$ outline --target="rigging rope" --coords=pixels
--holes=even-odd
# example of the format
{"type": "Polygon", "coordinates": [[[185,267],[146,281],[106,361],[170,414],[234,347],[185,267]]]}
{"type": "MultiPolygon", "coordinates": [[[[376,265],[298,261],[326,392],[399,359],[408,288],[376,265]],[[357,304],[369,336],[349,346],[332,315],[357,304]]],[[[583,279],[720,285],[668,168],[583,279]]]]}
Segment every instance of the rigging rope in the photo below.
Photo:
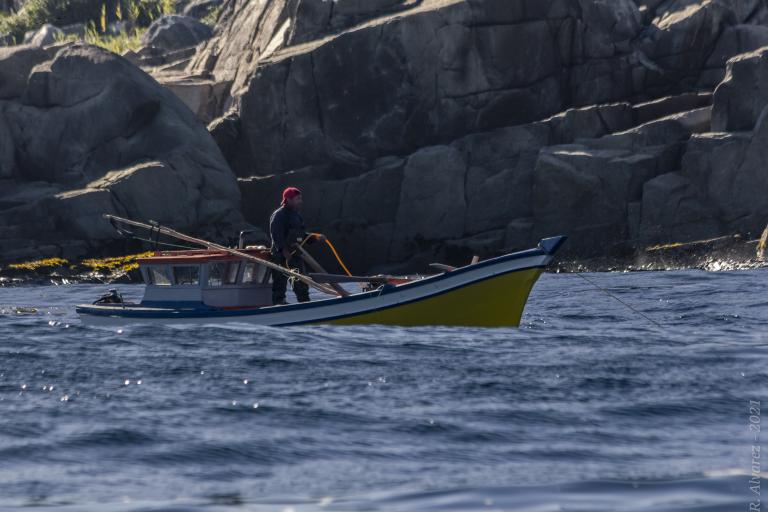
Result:
{"type": "Polygon", "coordinates": [[[336,249],[328,238],[324,238],[326,243],[334,255],[336,259],[340,266],[341,266],[348,276],[353,276],[342,260],[336,249]]]}
{"type": "Polygon", "coordinates": [[[352,274],[344,263],[342,259],[334,246],[328,238],[323,235],[319,233],[309,233],[299,245],[299,247],[303,247],[306,242],[313,238],[319,239],[323,238],[325,242],[328,246],[332,252],[336,260],[344,271],[348,276],[352,276],[352,274]]]}
{"type": "MultiPolygon", "coordinates": [[[[158,245],[176,248],[188,250],[194,250],[197,248],[188,246],[154,240],[142,238],[134,235],[132,238],[134,239],[152,244],[156,246],[158,245]]],[[[155,251],[157,248],[155,247],[155,251]]]]}
{"type": "Polygon", "coordinates": [[[152,237],[152,233],[157,229],[157,235],[154,240],[150,238],[148,239],[137,236],[133,231],[120,227],[114,219],[110,218],[109,221],[113,227],[119,234],[125,238],[132,239],[148,243],[153,245],[156,251],[158,245],[189,250],[193,250],[196,248],[193,247],[166,242],[159,241],[159,226],[150,228],[150,237],[152,237]]]}
{"type": "Polygon", "coordinates": [[[577,272],[576,275],[589,283],[594,287],[600,291],[604,293],[637,314],[641,316],[649,322],[662,330],[663,326],[645,314],[619,298],[604,288],[601,287],[596,283],[582,274],[577,272]]]}

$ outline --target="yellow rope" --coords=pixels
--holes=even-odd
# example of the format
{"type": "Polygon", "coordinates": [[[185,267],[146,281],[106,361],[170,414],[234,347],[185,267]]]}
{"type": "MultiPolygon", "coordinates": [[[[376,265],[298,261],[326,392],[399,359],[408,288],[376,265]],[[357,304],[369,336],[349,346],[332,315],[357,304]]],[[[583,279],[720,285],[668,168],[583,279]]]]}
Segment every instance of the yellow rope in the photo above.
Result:
{"type": "Polygon", "coordinates": [[[344,263],[333,245],[330,240],[326,238],[325,241],[333,253],[341,267],[342,267],[348,276],[352,276],[351,272],[348,269],[344,263]]]}
{"type": "Polygon", "coordinates": [[[336,259],[339,264],[349,277],[353,275],[346,266],[340,256],[336,249],[329,239],[323,235],[319,233],[309,233],[309,235],[304,239],[300,245],[303,246],[307,242],[310,237],[320,238],[322,237],[332,252],[336,259]]]}

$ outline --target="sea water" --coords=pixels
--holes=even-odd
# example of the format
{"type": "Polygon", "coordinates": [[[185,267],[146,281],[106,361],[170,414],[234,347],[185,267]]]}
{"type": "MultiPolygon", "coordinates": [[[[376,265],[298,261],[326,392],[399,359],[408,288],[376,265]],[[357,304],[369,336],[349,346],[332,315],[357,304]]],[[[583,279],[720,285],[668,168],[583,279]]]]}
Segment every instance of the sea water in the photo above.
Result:
{"type": "MultiPolygon", "coordinates": [[[[81,326],[73,305],[95,299],[108,286],[80,285],[0,288],[0,508],[32,510],[133,511],[165,510],[352,511],[748,511],[760,498],[761,406],[768,404],[768,275],[765,271],[589,274],[588,282],[576,275],[544,274],[532,294],[520,329],[357,327],[258,328],[241,325],[182,328],[139,326],[108,330],[81,326]]],[[[142,286],[121,286],[126,297],[140,298],[142,286]]]]}

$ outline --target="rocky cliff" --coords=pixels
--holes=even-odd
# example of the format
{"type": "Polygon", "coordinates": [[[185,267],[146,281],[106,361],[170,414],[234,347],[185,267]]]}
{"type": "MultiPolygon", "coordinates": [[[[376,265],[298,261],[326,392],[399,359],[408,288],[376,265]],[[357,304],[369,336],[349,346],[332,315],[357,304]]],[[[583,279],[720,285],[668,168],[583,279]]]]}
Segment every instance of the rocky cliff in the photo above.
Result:
{"type": "MultiPolygon", "coordinates": [[[[171,120],[156,126],[173,144],[149,142],[161,134],[145,122],[137,132],[150,134],[126,156],[102,150],[99,141],[71,129],[46,135],[41,145],[12,142],[0,154],[13,163],[12,182],[42,180],[45,184],[24,187],[58,199],[72,190],[109,190],[108,172],[142,166],[145,160],[163,162],[183,184],[192,183],[192,199],[165,204],[166,220],[182,228],[216,224],[219,233],[239,223],[238,210],[252,223],[263,228],[285,185],[304,187],[308,222],[334,239],[355,268],[362,270],[379,264],[417,268],[433,258],[459,261],[527,246],[550,234],[571,234],[570,251],[575,258],[606,254],[628,257],[651,243],[682,242],[733,233],[758,234],[768,221],[766,176],[762,166],[768,96],[764,53],[768,40],[768,4],[762,0],[287,0],[224,0],[213,36],[196,47],[169,56],[146,50],[133,59],[209,124],[210,138],[178,101],[139,76],[141,72],[114,56],[132,85],[140,81],[171,120]],[[181,153],[191,165],[167,163],[181,153]],[[60,171],[42,176],[50,162],[60,171]]],[[[32,68],[75,49],[41,48],[26,71],[13,75],[18,91],[8,103],[29,108],[26,89],[38,87],[32,68]]],[[[110,105],[127,104],[125,117],[106,139],[110,145],[135,129],[131,120],[142,101],[131,99],[136,92],[108,81],[109,88],[127,96],[111,98],[110,105]]],[[[145,218],[151,199],[126,206],[129,197],[146,193],[143,184],[126,193],[108,192],[113,209],[145,218]]],[[[55,127],[63,110],[50,102],[41,107],[55,127]]],[[[155,168],[144,175],[165,180],[167,170],[155,168]]],[[[20,196],[9,210],[35,205],[20,196]]],[[[68,222],[74,216],[34,207],[68,222]]],[[[21,228],[0,237],[22,239],[21,228]]],[[[86,238],[86,231],[67,234],[70,239],[86,238]]],[[[0,74],[15,68],[0,61],[0,74]]],[[[13,49],[8,55],[21,55],[31,49],[13,49]]],[[[78,209],[76,219],[91,213],[78,209]]],[[[71,86],[61,95],[77,93],[71,86]]]]}
{"type": "Polygon", "coordinates": [[[766,192],[754,175],[762,172],[755,163],[727,161],[760,147],[759,130],[751,133],[766,103],[750,92],[749,80],[760,81],[760,64],[753,55],[730,59],[768,44],[768,7],[760,0],[676,0],[672,1],[594,0],[426,0],[419,2],[383,2],[351,26],[345,24],[302,19],[300,2],[269,2],[260,10],[229,1],[218,35],[199,51],[194,65],[230,86],[230,113],[210,126],[239,180],[244,196],[244,213],[251,222],[262,225],[282,186],[294,183],[307,189],[309,219],[338,240],[357,266],[408,261],[415,264],[436,257],[460,259],[474,253],[483,256],[529,245],[544,236],[560,233],[573,235],[569,248],[576,257],[610,253],[625,255],[654,242],[689,240],[735,232],[758,233],[768,220],[762,201],[741,196],[766,192]],[[233,40],[241,44],[250,36],[247,52],[231,51],[233,40]],[[712,179],[734,180],[726,193],[712,179]],[[704,172],[703,166],[717,167],[721,172],[704,172]]]}
{"type": "Polygon", "coordinates": [[[56,256],[74,258],[101,251],[115,239],[115,231],[100,215],[107,213],[154,220],[220,238],[242,222],[239,191],[234,177],[207,131],[179,99],[125,59],[93,46],[66,44],[40,48],[21,46],[0,49],[0,252],[3,260],[56,256]]]}

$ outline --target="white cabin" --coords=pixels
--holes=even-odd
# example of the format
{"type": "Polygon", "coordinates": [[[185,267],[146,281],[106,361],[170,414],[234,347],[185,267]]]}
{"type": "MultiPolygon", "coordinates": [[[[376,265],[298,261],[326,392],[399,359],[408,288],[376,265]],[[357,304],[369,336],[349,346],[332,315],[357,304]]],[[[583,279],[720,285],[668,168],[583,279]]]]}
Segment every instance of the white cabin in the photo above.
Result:
{"type": "MultiPolygon", "coordinates": [[[[153,256],[139,259],[140,271],[146,286],[145,294],[142,303],[183,302],[194,302],[220,308],[251,308],[271,305],[271,272],[267,267],[256,262],[242,260],[223,252],[207,250],[192,251],[158,251],[153,256]]],[[[270,254],[263,247],[245,249],[242,251],[267,260],[270,254]]]]}

